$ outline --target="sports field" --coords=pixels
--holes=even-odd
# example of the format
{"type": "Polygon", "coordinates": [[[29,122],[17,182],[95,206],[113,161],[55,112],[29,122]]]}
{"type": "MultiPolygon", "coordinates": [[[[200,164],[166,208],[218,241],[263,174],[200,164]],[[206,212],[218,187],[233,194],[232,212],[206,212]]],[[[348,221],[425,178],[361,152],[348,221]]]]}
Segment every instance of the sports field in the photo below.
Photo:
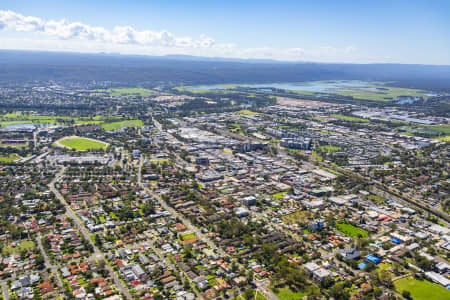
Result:
{"type": "Polygon", "coordinates": [[[94,150],[105,149],[108,145],[108,143],[92,139],[73,136],[74,137],[66,137],[61,139],[54,143],[58,146],[63,147],[64,147],[79,151],[94,150]]]}
{"type": "Polygon", "coordinates": [[[9,154],[4,154],[0,155],[0,162],[4,163],[8,163],[13,162],[21,158],[20,156],[19,156],[15,153],[11,153],[9,154]]]}
{"type": "Polygon", "coordinates": [[[450,299],[450,291],[443,287],[439,285],[426,280],[418,280],[412,277],[407,277],[394,281],[394,285],[397,291],[401,294],[405,290],[410,291],[411,297],[415,300],[433,300],[450,299]]]}
{"type": "Polygon", "coordinates": [[[14,113],[9,113],[0,115],[0,127],[4,128],[9,125],[28,124],[42,125],[45,124],[61,125],[73,123],[78,124],[97,124],[102,123],[104,118],[103,116],[87,117],[56,116],[44,116],[32,114],[14,113]]]}
{"type": "Polygon", "coordinates": [[[120,129],[126,126],[143,126],[143,122],[140,120],[126,120],[122,121],[107,123],[102,124],[102,128],[105,130],[115,130],[120,129]]]}

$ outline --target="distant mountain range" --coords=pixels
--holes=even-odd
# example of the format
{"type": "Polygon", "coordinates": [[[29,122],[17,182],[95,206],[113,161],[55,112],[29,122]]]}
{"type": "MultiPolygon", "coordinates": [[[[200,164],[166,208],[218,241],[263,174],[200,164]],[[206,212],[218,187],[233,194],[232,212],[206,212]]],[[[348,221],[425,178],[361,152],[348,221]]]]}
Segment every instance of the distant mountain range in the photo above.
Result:
{"type": "Polygon", "coordinates": [[[215,58],[180,55],[155,56],[111,54],[103,53],[95,54],[60,52],[0,50],[0,82],[26,82],[39,80],[98,81],[113,81],[119,84],[133,85],[142,84],[148,85],[165,83],[170,84],[254,83],[310,81],[317,80],[357,80],[390,81],[399,86],[444,91],[450,92],[450,66],[402,64],[354,64],[332,63],[296,62],[283,62],[272,60],[215,58]]]}

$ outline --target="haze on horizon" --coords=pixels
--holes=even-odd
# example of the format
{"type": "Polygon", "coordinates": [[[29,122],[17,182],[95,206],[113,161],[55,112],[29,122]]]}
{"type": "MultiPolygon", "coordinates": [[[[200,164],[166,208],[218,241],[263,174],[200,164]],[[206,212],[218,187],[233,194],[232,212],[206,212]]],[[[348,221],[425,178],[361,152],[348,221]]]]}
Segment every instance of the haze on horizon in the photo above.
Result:
{"type": "Polygon", "coordinates": [[[86,52],[91,53],[105,52],[110,53],[153,55],[177,54],[210,57],[266,59],[289,61],[337,62],[352,63],[396,63],[450,65],[450,1],[379,1],[372,3],[349,1],[323,1],[315,3],[300,1],[283,1],[277,4],[270,1],[256,1],[216,3],[212,1],[196,1],[187,5],[185,1],[114,1],[100,0],[95,2],[83,0],[72,3],[48,0],[20,2],[5,0],[0,5],[0,49],[86,52]]]}

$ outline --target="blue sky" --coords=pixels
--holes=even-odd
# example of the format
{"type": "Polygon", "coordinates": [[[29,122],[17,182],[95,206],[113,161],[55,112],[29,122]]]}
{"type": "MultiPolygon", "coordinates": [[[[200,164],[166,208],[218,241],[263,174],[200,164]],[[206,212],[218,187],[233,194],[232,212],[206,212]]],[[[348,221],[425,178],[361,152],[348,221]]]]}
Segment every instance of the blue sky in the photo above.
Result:
{"type": "Polygon", "coordinates": [[[373,1],[252,1],[213,1],[151,1],[87,0],[70,1],[41,0],[37,1],[1,0],[0,8],[0,49],[21,49],[96,52],[112,52],[155,55],[174,54],[251,58],[267,58],[296,61],[349,62],[359,63],[382,62],[433,64],[450,64],[450,1],[381,0],[373,1]]]}

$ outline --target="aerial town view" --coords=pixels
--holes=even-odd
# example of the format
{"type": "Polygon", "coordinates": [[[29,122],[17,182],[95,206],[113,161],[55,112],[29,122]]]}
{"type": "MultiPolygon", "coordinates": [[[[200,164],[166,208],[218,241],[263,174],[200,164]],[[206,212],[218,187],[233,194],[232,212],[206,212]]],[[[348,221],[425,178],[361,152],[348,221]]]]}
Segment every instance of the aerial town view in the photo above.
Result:
{"type": "Polygon", "coordinates": [[[449,2],[408,1],[369,3],[324,1],[323,5],[293,1],[279,4],[250,1],[246,3],[190,3],[182,13],[183,1],[111,1],[60,3],[45,0],[26,4],[8,0],[0,4],[0,299],[96,299],[119,300],[143,299],[208,300],[389,299],[450,300],[450,13],[449,2]],[[356,19],[335,18],[318,20],[329,8],[356,19]],[[271,12],[305,16],[291,20],[266,18],[271,12]],[[311,34],[301,33],[300,27],[327,24],[320,30],[310,27],[311,34]],[[293,40],[274,34],[278,27],[292,26],[292,32],[278,32],[293,40]],[[356,25],[371,33],[371,38],[361,37],[356,25]],[[419,13],[433,17],[433,23],[417,18],[419,13]],[[423,36],[434,47],[416,44],[423,36]],[[372,43],[389,43],[389,47],[371,47],[372,43]],[[376,15],[360,16],[368,8],[376,15]],[[386,27],[385,33],[373,30],[377,26],[386,27]],[[346,43],[337,42],[336,34],[346,43]]]}

